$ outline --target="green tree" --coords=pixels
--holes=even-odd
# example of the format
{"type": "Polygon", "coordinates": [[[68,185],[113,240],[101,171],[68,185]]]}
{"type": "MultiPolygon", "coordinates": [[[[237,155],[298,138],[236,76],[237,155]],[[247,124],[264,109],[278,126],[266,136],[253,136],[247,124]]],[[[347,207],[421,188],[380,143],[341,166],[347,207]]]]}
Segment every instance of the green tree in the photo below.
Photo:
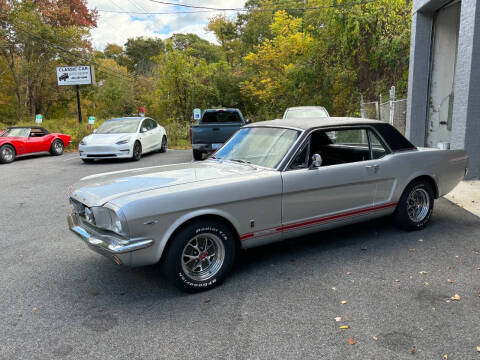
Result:
{"type": "Polygon", "coordinates": [[[159,55],[165,51],[165,45],[161,39],[140,37],[133,39],[128,39],[125,45],[125,54],[129,62],[127,65],[128,71],[138,74],[145,75],[151,73],[153,66],[152,58],[159,55]]]}

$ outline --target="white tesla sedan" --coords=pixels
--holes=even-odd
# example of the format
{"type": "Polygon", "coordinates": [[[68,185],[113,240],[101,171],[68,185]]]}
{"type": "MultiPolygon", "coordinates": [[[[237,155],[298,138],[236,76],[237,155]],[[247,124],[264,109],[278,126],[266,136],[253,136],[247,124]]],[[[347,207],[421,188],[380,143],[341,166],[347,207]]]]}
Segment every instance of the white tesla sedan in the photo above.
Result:
{"type": "Polygon", "coordinates": [[[92,134],[82,139],[79,145],[79,150],[80,158],[85,162],[92,162],[96,159],[126,158],[130,158],[136,161],[140,159],[143,154],[154,151],[165,152],[167,149],[167,137],[165,129],[154,120],[150,118],[138,117],[125,117],[121,118],[114,118],[105,122],[92,134]]]}

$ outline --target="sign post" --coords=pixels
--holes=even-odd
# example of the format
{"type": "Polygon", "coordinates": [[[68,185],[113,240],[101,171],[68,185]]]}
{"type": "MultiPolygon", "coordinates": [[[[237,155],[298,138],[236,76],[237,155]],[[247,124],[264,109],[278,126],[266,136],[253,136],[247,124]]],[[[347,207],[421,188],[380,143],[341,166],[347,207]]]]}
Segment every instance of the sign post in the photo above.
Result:
{"type": "Polygon", "coordinates": [[[79,85],[75,85],[76,91],[77,106],[78,112],[78,120],[80,124],[82,121],[82,117],[80,101],[79,85]]]}
{"type": "Polygon", "coordinates": [[[94,70],[93,66],[67,66],[63,67],[56,67],[57,77],[57,82],[59,86],[68,86],[75,85],[76,89],[76,93],[78,114],[78,118],[79,122],[82,122],[82,117],[81,110],[79,89],[79,85],[89,85],[95,83],[94,70]]]}
{"type": "Polygon", "coordinates": [[[94,126],[95,120],[95,116],[89,116],[88,121],[88,129],[91,130],[92,126],[93,124],[94,126]]]}

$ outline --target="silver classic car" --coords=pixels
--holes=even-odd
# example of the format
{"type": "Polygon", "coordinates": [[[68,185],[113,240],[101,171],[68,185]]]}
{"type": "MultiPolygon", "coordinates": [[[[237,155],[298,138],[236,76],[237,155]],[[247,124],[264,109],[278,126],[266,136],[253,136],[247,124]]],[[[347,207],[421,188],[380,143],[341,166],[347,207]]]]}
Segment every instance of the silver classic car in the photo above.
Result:
{"type": "Polygon", "coordinates": [[[406,230],[416,230],[425,227],[432,214],[435,199],[451,191],[467,172],[467,156],[463,150],[444,150],[415,147],[392,126],[379,121],[347,118],[322,118],[266,121],[244,126],[206,161],[145,168],[100,174],[86,177],[72,187],[69,197],[74,210],[68,217],[69,228],[93,250],[112,259],[118,264],[138,266],[160,263],[166,277],[181,289],[190,292],[208,289],[220,283],[228,274],[238,250],[391,214],[397,226],[406,230]]]}

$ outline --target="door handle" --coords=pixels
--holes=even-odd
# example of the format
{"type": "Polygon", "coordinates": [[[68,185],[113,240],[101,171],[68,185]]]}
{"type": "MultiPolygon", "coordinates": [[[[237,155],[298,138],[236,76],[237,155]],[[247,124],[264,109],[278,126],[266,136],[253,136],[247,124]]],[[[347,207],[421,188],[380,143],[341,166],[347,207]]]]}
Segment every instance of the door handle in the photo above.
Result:
{"type": "Polygon", "coordinates": [[[373,165],[369,165],[365,166],[367,170],[374,170],[372,171],[377,172],[380,166],[377,164],[373,165]]]}

